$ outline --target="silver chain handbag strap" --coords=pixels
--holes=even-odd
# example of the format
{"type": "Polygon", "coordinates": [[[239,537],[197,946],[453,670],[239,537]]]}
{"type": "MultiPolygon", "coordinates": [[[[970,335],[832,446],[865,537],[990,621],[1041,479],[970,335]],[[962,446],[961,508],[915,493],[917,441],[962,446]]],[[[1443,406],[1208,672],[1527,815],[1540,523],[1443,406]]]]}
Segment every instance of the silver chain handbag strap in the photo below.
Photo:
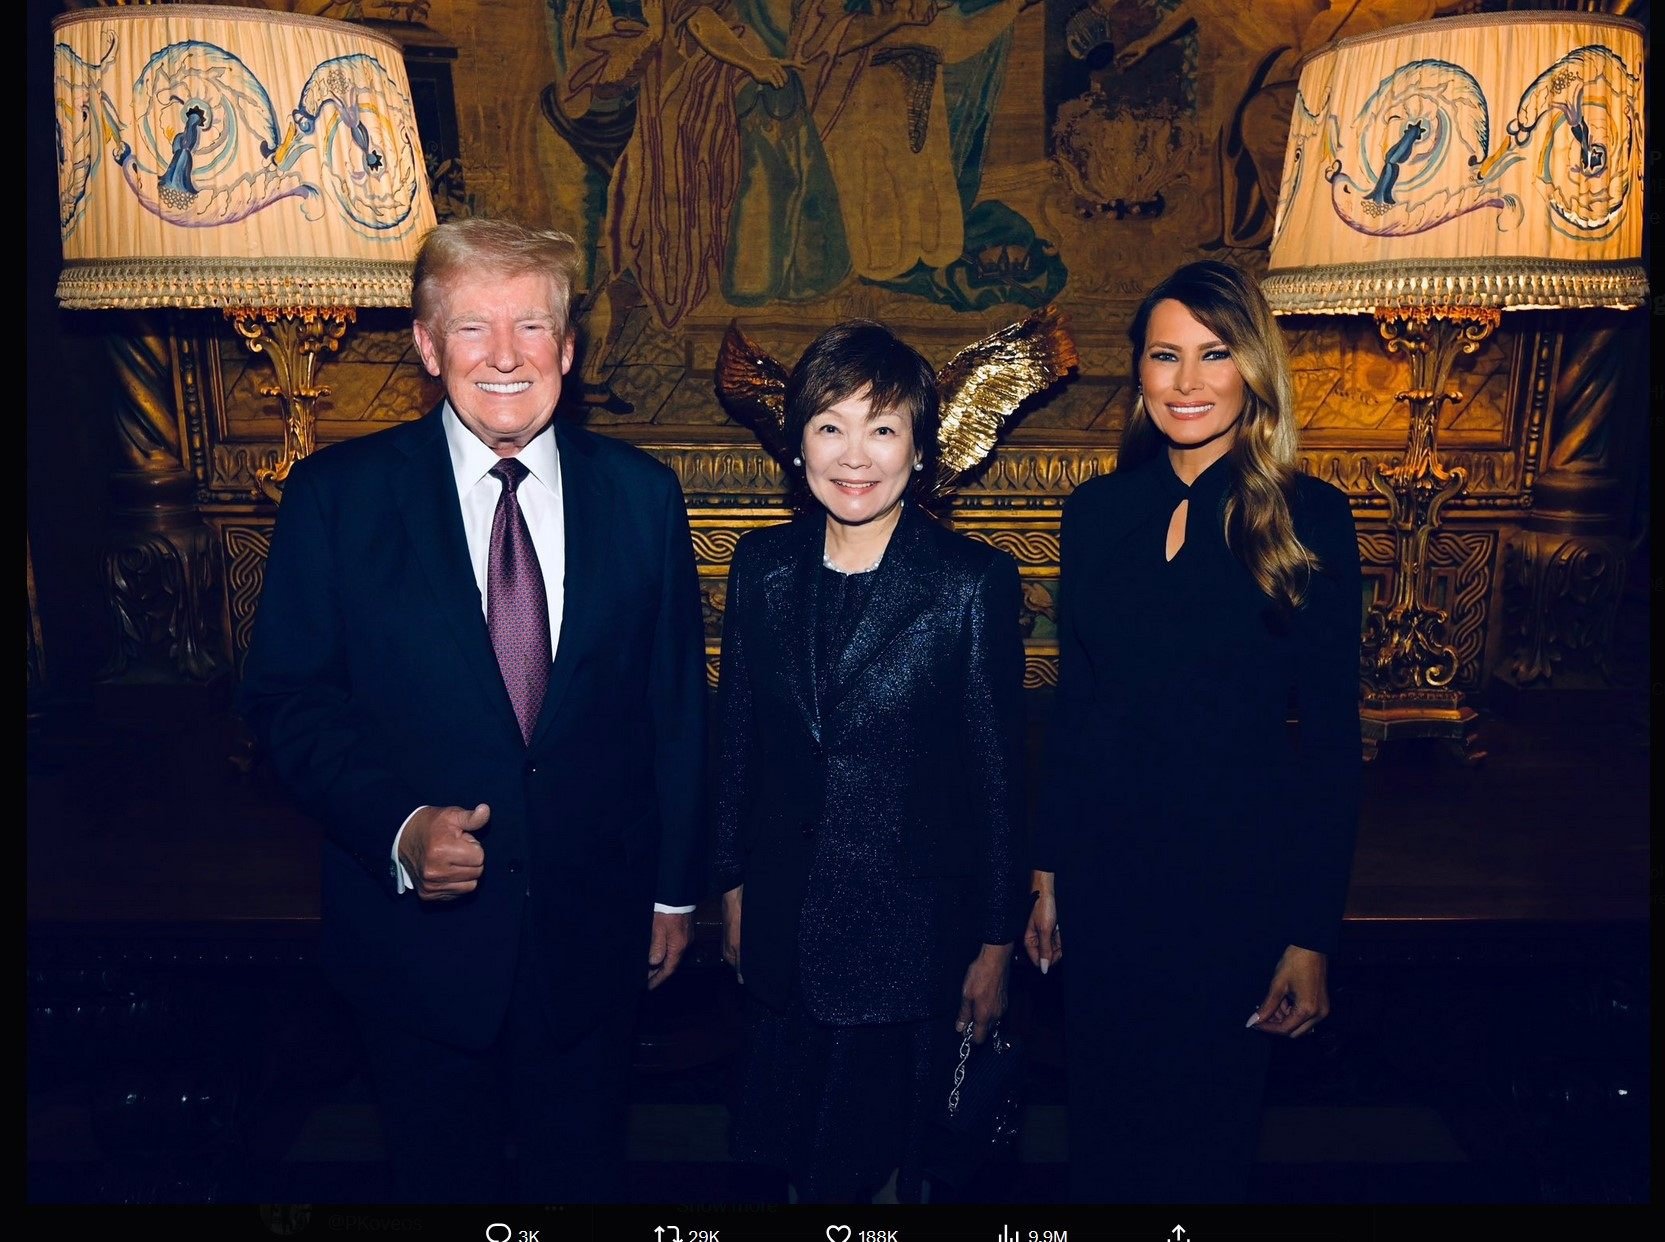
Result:
{"type": "MultiPolygon", "coordinates": [[[[947,1113],[950,1118],[956,1116],[960,1098],[960,1089],[963,1082],[972,1047],[975,1028],[975,1022],[967,1022],[959,1051],[958,1060],[953,1075],[953,1083],[948,1098],[947,1113]]],[[[991,1050],[996,1053],[1003,1051],[1000,1041],[1000,1025],[997,1019],[988,1037],[992,1045],[991,1050]]]]}

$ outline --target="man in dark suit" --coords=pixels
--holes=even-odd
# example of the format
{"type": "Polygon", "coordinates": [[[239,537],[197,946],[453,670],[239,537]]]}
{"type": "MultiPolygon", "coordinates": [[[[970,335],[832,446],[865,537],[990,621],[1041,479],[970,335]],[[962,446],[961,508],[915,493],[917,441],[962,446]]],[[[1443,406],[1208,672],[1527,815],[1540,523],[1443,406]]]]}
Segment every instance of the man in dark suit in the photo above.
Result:
{"type": "Polygon", "coordinates": [[[442,225],[426,239],[413,276],[413,336],[427,370],[444,381],[446,400],[423,419],[326,448],[297,464],[285,485],[240,704],[296,801],[323,824],[324,966],[359,1018],[397,1193],[410,1201],[604,1201],[621,1197],[631,1021],[644,987],[656,987],[677,968],[701,884],[705,680],[698,585],[683,497],[673,473],[637,449],[554,420],[575,344],[567,313],[579,251],[569,236],[471,218],[442,225]],[[506,1140],[517,1155],[518,1184],[504,1177],[506,1140]]]}

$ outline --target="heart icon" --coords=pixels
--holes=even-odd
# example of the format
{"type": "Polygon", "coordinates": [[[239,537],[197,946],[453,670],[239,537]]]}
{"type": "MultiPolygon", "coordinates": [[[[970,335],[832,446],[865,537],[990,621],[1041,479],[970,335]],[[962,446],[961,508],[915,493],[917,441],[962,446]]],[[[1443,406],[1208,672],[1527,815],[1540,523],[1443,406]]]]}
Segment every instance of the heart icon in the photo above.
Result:
{"type": "Polygon", "coordinates": [[[830,1225],[826,1227],[825,1232],[828,1242],[849,1242],[851,1234],[851,1228],[847,1225],[830,1225]]]}

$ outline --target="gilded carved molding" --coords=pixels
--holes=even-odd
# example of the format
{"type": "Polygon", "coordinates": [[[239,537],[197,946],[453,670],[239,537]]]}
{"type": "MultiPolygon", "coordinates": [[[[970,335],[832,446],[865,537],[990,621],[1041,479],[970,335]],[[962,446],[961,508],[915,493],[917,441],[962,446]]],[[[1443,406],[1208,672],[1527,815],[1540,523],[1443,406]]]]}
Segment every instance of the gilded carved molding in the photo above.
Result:
{"type": "Polygon", "coordinates": [[[731,559],[739,535],[738,531],[710,531],[694,529],[691,533],[694,552],[699,565],[699,572],[703,574],[726,565],[731,559]]]}
{"type": "MultiPolygon", "coordinates": [[[[1522,464],[1515,453],[1441,449],[1441,464],[1466,471],[1467,483],[1464,493],[1449,502],[1448,511],[1467,509],[1494,511],[1520,510],[1531,502],[1521,485],[1522,464]]],[[[1403,451],[1376,450],[1342,450],[1300,453],[1298,460],[1301,470],[1334,485],[1362,503],[1372,504],[1377,500],[1370,482],[1379,469],[1403,458],[1403,451]]]]}
{"type": "Polygon", "coordinates": [[[1043,500],[1056,501],[1089,479],[1112,470],[1116,459],[1115,449],[1107,447],[1049,447],[1010,443],[997,450],[987,464],[959,489],[961,504],[973,504],[980,498],[1043,500]]]}
{"type": "Polygon", "coordinates": [[[210,480],[206,490],[212,499],[224,502],[244,503],[259,492],[257,476],[259,470],[275,468],[281,449],[275,444],[216,444],[212,450],[210,480]]]}
{"type": "Polygon", "coordinates": [[[270,545],[272,522],[268,519],[240,519],[217,522],[226,575],[226,615],[235,668],[240,672],[250,642],[256,610],[262,589],[267,555],[270,545]]]}
{"type": "Polygon", "coordinates": [[[1049,689],[1055,687],[1058,681],[1058,660],[1056,651],[1048,652],[1026,651],[1023,687],[1027,690],[1049,689]]]}
{"type": "Polygon", "coordinates": [[[1505,546],[1503,572],[1503,621],[1509,649],[1497,675],[1517,686],[1604,682],[1610,677],[1608,656],[1623,592],[1629,556],[1621,475],[1633,466],[1625,456],[1632,429],[1616,418],[1637,347],[1646,348],[1637,324],[1594,312],[1567,332],[1554,370],[1546,373],[1546,387],[1553,377],[1552,414],[1536,489],[1536,504],[1523,529],[1512,532],[1505,546]]]}
{"type": "Polygon", "coordinates": [[[1491,593],[1499,536],[1495,530],[1440,531],[1429,544],[1431,578],[1437,583],[1444,579],[1449,582],[1448,593],[1452,615],[1450,639],[1458,655],[1457,681],[1464,686],[1479,686],[1486,643],[1487,614],[1486,603],[1491,593]]]}
{"type": "MultiPolygon", "coordinates": [[[[1115,451],[1006,446],[998,450],[989,470],[961,491],[956,506],[959,510],[1033,511],[1057,506],[1081,482],[1114,469],[1115,451]],[[1008,454],[1015,459],[996,470],[1008,454]]],[[[779,508],[785,483],[767,454],[725,446],[659,446],[647,441],[638,444],[678,473],[691,509],[711,502],[751,504],[763,508],[779,508]]],[[[1528,507],[1531,498],[1523,495],[1520,460],[1512,454],[1461,450],[1441,454],[1444,461],[1469,471],[1470,491],[1450,505],[1451,510],[1511,511],[1528,507]]],[[[239,444],[213,446],[207,491],[217,500],[245,499],[253,492],[256,470],[273,466],[279,454],[275,445],[239,444]]],[[[1368,497],[1370,476],[1398,454],[1376,450],[1337,450],[1301,454],[1300,468],[1359,498],[1368,497]]]]}
{"type": "Polygon", "coordinates": [[[200,343],[191,333],[176,331],[174,335],[174,375],[185,442],[184,464],[198,484],[198,500],[208,499],[210,441],[200,361],[200,343]]]}
{"type": "Polygon", "coordinates": [[[1608,657],[1627,572],[1629,549],[1625,541],[1614,537],[1574,536],[1526,531],[1515,534],[1506,544],[1504,560],[1504,622],[1511,648],[1500,674],[1519,687],[1548,683],[1560,675],[1563,681],[1607,680],[1610,674],[1608,657]]]}
{"type": "Polygon", "coordinates": [[[1550,332],[1541,332],[1534,335],[1526,366],[1526,377],[1523,383],[1524,414],[1520,456],[1522,470],[1519,486],[1527,505],[1531,504],[1531,491],[1538,473],[1542,468],[1543,438],[1549,410],[1553,397],[1553,384],[1559,358],[1561,336],[1550,332]]]}
{"type": "Polygon", "coordinates": [[[963,533],[1008,553],[1019,563],[1020,569],[1039,567],[1055,571],[1059,561],[1060,548],[1058,531],[1055,527],[1050,530],[991,529],[976,526],[962,525],[961,529],[963,533]]]}
{"type": "MultiPolygon", "coordinates": [[[[1428,545],[1429,594],[1450,615],[1446,640],[1456,653],[1455,685],[1469,691],[1477,687],[1482,679],[1482,667],[1486,645],[1487,619],[1486,602],[1491,594],[1499,534],[1498,529],[1444,526],[1433,533],[1428,545]]],[[[1373,584],[1378,600],[1390,597],[1397,554],[1392,532],[1361,525],[1358,540],[1366,582],[1373,584]]]]}
{"type": "MultiPolygon", "coordinates": [[[[987,464],[957,491],[956,509],[1049,507],[1057,504],[1084,481],[1115,469],[1115,447],[1085,447],[1074,444],[1033,445],[1017,441],[1000,446],[987,464]]],[[[779,504],[787,483],[776,464],[763,449],[729,445],[662,445],[633,435],[632,440],[678,473],[691,506],[714,503],[779,504]]],[[[1452,502],[1451,509],[1509,510],[1526,507],[1523,464],[1517,449],[1458,449],[1442,451],[1442,461],[1468,471],[1469,486],[1465,494],[1452,502]]],[[[1362,499],[1373,496],[1370,480],[1378,467],[1402,456],[1402,447],[1309,449],[1298,456],[1300,468],[1362,499]]]]}
{"type": "MultiPolygon", "coordinates": [[[[1055,594],[1059,552],[1056,506],[1034,529],[1029,512],[1003,514],[970,506],[956,506],[950,518],[960,532],[1008,552],[1018,561],[1024,580],[1023,629],[1026,639],[1026,687],[1039,688],[1056,684],[1055,594]]],[[[1457,681],[1468,688],[1479,683],[1487,630],[1484,605],[1490,593],[1499,532],[1495,527],[1440,529],[1430,546],[1430,572],[1433,590],[1453,612],[1450,640],[1458,656],[1457,681]]],[[[726,592],[726,571],[735,545],[744,531],[786,519],[784,509],[763,516],[752,509],[694,510],[691,517],[704,597],[708,664],[715,668],[726,592]]],[[[1367,521],[1360,521],[1360,547],[1367,574],[1384,589],[1390,585],[1394,560],[1391,534],[1367,521]]]]}
{"type": "MultiPolygon", "coordinates": [[[[1054,507],[1084,481],[1115,469],[1115,448],[1085,448],[1074,445],[1032,446],[1014,442],[998,448],[988,465],[958,491],[955,507],[958,511],[1044,509],[1054,507]]],[[[633,441],[677,472],[691,505],[750,503],[778,507],[786,485],[777,467],[763,450],[731,446],[660,445],[639,438],[633,441]]],[[[1444,463],[1466,469],[1470,485],[1464,495],[1451,502],[1451,510],[1510,511],[1527,507],[1531,503],[1523,488],[1523,464],[1516,450],[1459,449],[1441,452],[1444,463]]],[[[1384,448],[1308,450],[1299,457],[1300,468],[1363,500],[1373,496],[1369,481],[1378,467],[1400,458],[1403,452],[1384,448]]]]}
{"type": "Polygon", "coordinates": [[[191,525],[173,529],[157,529],[121,539],[105,551],[102,570],[114,619],[115,639],[111,656],[99,675],[105,681],[158,672],[170,680],[174,675],[187,681],[206,682],[220,671],[212,622],[218,587],[209,532],[193,520],[191,525]]]}

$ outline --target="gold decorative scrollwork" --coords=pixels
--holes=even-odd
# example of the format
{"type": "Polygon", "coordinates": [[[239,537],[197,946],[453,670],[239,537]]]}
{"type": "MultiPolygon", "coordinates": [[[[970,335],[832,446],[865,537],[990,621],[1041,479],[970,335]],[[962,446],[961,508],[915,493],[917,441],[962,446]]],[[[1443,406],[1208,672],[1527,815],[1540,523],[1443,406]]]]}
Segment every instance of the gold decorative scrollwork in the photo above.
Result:
{"type": "Polygon", "coordinates": [[[962,532],[970,537],[989,544],[1012,555],[1022,566],[1056,566],[1059,558],[1059,537],[1056,530],[1025,531],[1004,529],[987,529],[968,527],[962,532]]]}
{"type": "Polygon", "coordinates": [[[348,325],[358,318],[354,307],[333,307],[227,308],[225,314],[252,352],[265,353],[272,361],[277,383],[261,387],[263,395],[280,397],[283,405],[284,444],[274,467],[255,470],[255,480],[260,494],[275,502],[281,500],[282,486],[295,462],[316,450],[316,400],[330,391],[314,382],[319,352],[336,351],[348,325]]]}
{"type": "Polygon", "coordinates": [[[209,681],[221,670],[212,650],[211,624],[214,577],[210,564],[212,550],[206,529],[196,524],[177,530],[158,530],[124,540],[104,553],[104,575],[115,621],[116,634],[112,654],[99,677],[114,680],[147,663],[154,654],[166,655],[169,674],[197,683],[209,681]]]}
{"type": "Polygon", "coordinates": [[[1465,689],[1478,688],[1486,641],[1487,612],[1484,604],[1491,593],[1498,542],[1498,532],[1488,529],[1454,530],[1446,527],[1430,542],[1429,559],[1431,579],[1449,603],[1450,618],[1449,639],[1458,659],[1454,684],[1465,689]]]}
{"type": "MultiPolygon", "coordinates": [[[[1457,530],[1442,528],[1430,541],[1428,559],[1428,595],[1439,601],[1450,616],[1448,640],[1455,657],[1453,685],[1469,689],[1478,686],[1484,653],[1487,614],[1484,605],[1491,592],[1493,564],[1499,537],[1498,530],[1489,527],[1457,530]]],[[[1396,568],[1396,544],[1392,533],[1362,528],[1357,539],[1367,579],[1384,583],[1377,593],[1379,598],[1390,598],[1394,592],[1392,578],[1396,568]]]]}
{"type": "Polygon", "coordinates": [[[1412,699],[1425,698],[1440,711],[1456,703],[1457,652],[1445,633],[1451,613],[1433,602],[1428,594],[1429,540],[1440,524],[1442,507],[1463,489],[1468,473],[1463,468],[1447,469],[1439,459],[1436,442],[1442,405],[1461,396],[1448,385],[1457,356],[1475,352],[1501,321],[1501,311],[1487,307],[1415,307],[1377,312],[1377,322],[1389,352],[1405,352],[1411,365],[1412,387],[1397,396],[1410,407],[1406,449],[1397,462],[1378,467],[1371,482],[1388,503],[1388,523],[1395,541],[1395,566],[1388,599],[1378,601],[1367,614],[1360,662],[1366,702],[1391,704],[1407,712],[1412,699]]]}
{"type": "Polygon", "coordinates": [[[1026,652],[1023,685],[1026,690],[1032,690],[1056,687],[1058,679],[1058,664],[1056,652],[1031,652],[1026,652]]]}
{"type": "Polygon", "coordinates": [[[271,536],[271,522],[226,522],[220,525],[220,535],[226,569],[227,603],[234,659],[239,672],[251,638],[255,614],[263,584],[264,572],[271,536]]]}
{"type": "Polygon", "coordinates": [[[1514,648],[1504,667],[1509,680],[1521,686],[1550,682],[1564,667],[1576,675],[1580,667],[1604,681],[1611,676],[1608,657],[1627,572],[1628,546],[1614,537],[1586,537],[1524,532],[1511,539],[1505,551],[1505,615],[1514,648]]]}
{"type": "Polygon", "coordinates": [[[718,566],[726,565],[730,561],[742,531],[735,529],[714,529],[695,527],[691,533],[695,554],[703,569],[705,565],[718,566]]]}

